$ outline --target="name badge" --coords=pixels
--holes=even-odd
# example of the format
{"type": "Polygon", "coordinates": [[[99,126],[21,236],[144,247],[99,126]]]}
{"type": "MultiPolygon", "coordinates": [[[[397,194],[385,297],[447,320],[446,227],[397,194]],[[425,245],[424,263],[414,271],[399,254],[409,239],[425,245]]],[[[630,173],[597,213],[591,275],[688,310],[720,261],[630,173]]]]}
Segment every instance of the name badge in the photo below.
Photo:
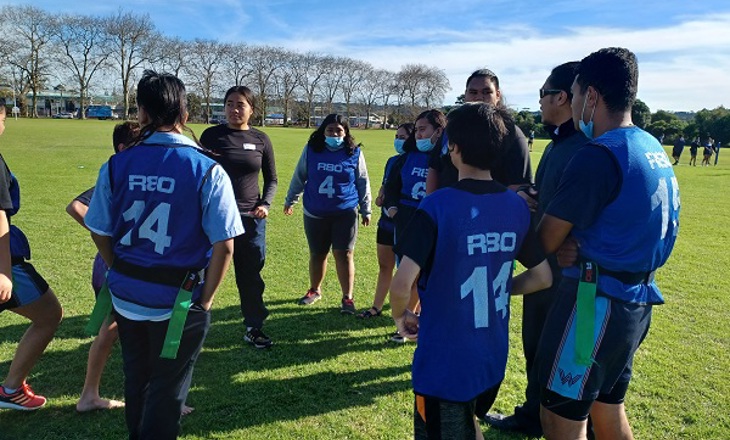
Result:
{"type": "Polygon", "coordinates": [[[244,150],[256,150],[256,145],[254,144],[248,143],[244,143],[243,146],[244,150]]]}

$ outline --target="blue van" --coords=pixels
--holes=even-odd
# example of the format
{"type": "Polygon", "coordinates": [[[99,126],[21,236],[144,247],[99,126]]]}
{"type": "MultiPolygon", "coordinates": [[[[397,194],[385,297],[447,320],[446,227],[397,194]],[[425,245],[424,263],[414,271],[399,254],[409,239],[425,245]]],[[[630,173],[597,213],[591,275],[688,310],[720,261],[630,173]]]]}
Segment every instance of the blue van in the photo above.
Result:
{"type": "Polygon", "coordinates": [[[92,105],[86,108],[86,118],[95,118],[101,120],[112,119],[113,115],[111,106],[107,105],[92,105]]]}

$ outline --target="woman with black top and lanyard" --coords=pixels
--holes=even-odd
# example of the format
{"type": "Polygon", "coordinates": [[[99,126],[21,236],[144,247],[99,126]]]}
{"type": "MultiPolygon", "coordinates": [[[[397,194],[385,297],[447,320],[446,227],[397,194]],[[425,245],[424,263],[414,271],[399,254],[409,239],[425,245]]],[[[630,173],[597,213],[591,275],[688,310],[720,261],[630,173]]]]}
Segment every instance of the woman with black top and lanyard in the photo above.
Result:
{"type": "Polygon", "coordinates": [[[263,324],[269,313],[263,301],[264,282],[260,274],[265,262],[266,246],[265,242],[266,220],[277,186],[277,176],[273,148],[269,137],[263,132],[249,125],[249,121],[255,110],[255,99],[251,90],[244,86],[234,86],[227,91],[224,100],[227,123],[208,128],[203,133],[200,140],[203,145],[217,154],[216,160],[220,163],[231,178],[245,233],[234,240],[234,262],[236,282],[239,293],[242,313],[246,330],[244,340],[257,348],[269,348],[273,341],[262,331],[263,324]],[[259,190],[259,172],[263,175],[264,184],[263,193],[259,190]]]}

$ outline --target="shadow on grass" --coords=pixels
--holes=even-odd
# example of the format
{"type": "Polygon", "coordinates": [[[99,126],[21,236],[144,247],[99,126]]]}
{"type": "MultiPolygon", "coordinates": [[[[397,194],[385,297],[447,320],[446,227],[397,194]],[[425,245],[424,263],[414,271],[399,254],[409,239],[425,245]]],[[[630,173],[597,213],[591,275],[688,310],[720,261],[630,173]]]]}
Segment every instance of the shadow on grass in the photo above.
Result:
{"type": "MultiPolygon", "coordinates": [[[[235,305],[213,311],[213,323],[194,374],[194,387],[188,400],[199,411],[183,421],[183,433],[209,437],[206,433],[235,430],[280,420],[286,421],[334,411],[371,405],[377,397],[410,389],[410,380],[402,375],[408,372],[412,351],[404,351],[401,365],[382,368],[372,368],[352,360],[344,360],[340,371],[322,371],[322,362],[353,353],[356,360],[361,353],[386,349],[385,338],[362,335],[364,322],[351,316],[341,316],[338,310],[327,307],[288,306],[272,304],[273,314],[265,327],[275,340],[275,346],[269,350],[256,350],[243,342],[243,326],[239,308],[235,305]],[[243,373],[256,376],[259,371],[266,377],[253,379],[240,377],[243,373]],[[229,413],[231,417],[219,417],[229,413]]],[[[73,316],[64,320],[49,348],[32,371],[29,381],[39,393],[49,398],[49,407],[30,413],[0,410],[1,438],[121,438],[125,436],[123,411],[98,412],[80,415],[76,414],[74,405],[82,388],[91,338],[83,340],[87,316],[73,316]],[[42,425],[43,435],[37,436],[37,427],[42,425]]],[[[102,396],[120,399],[123,394],[121,355],[118,344],[109,359],[102,381],[102,396]]],[[[29,325],[24,323],[3,327],[2,342],[17,342],[29,325]]],[[[0,377],[6,373],[11,361],[0,362],[0,377]]],[[[367,356],[369,363],[378,362],[372,353],[367,356]]]]}

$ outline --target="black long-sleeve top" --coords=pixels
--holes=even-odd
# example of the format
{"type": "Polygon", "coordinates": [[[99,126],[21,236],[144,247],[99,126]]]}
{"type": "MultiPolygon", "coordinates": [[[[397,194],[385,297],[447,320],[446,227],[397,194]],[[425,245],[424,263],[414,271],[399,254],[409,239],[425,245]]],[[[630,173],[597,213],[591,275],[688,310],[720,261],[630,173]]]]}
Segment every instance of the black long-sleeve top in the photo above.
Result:
{"type": "Polygon", "coordinates": [[[199,140],[203,146],[218,154],[216,160],[220,163],[231,179],[238,207],[242,215],[246,215],[257,206],[263,206],[269,208],[273,200],[278,184],[273,148],[269,137],[262,131],[252,127],[247,130],[239,130],[230,128],[224,124],[206,129],[199,140]],[[259,171],[263,174],[264,187],[262,194],[259,187],[259,171]]]}

